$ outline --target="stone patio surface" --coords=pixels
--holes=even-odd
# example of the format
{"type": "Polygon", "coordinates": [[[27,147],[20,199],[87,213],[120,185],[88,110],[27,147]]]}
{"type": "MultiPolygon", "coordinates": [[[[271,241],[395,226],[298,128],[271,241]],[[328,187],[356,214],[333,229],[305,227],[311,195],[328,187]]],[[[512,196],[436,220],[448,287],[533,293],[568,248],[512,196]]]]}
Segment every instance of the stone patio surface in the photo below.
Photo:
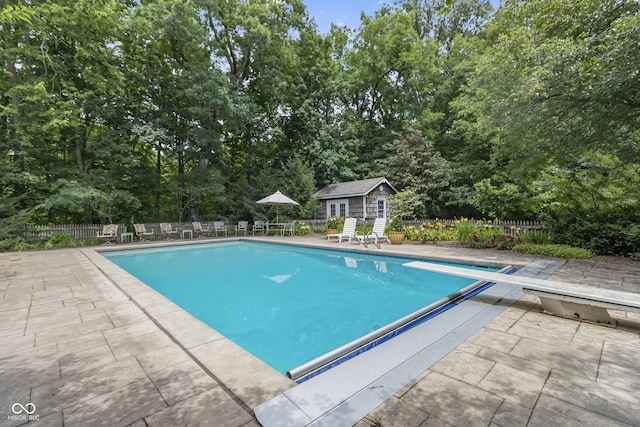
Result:
{"type": "MultiPolygon", "coordinates": [[[[134,426],[210,425],[215,426],[258,426],[252,408],[296,385],[89,248],[0,254],[0,426],[34,425],[39,426],[134,426]]],[[[365,427],[378,423],[383,427],[442,426],[638,426],[640,419],[640,315],[616,311],[610,313],[620,322],[615,328],[544,315],[536,298],[527,295],[426,371],[355,425],[365,427]]],[[[638,293],[640,289],[640,263],[617,263],[598,258],[586,261],[568,260],[549,279],[638,293]]],[[[522,266],[541,257],[489,250],[474,250],[444,246],[404,244],[400,246],[382,245],[382,250],[393,254],[489,264],[522,266]]],[[[304,238],[269,237],[260,239],[380,253],[379,249],[334,243],[315,236],[304,238]]],[[[117,247],[151,247],[149,242],[117,247]]]]}

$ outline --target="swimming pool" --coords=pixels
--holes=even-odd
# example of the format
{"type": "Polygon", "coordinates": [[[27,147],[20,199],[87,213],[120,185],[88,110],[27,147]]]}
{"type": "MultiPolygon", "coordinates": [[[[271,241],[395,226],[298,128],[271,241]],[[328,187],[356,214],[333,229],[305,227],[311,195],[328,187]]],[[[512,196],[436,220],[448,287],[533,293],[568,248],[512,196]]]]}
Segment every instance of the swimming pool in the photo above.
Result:
{"type": "MultiPolygon", "coordinates": [[[[103,255],[257,357],[284,373],[425,307],[473,284],[473,280],[405,268],[401,265],[413,259],[255,242],[236,241],[158,248],[102,252],[103,255]]],[[[488,267],[473,267],[493,271],[499,269],[488,267]]]]}

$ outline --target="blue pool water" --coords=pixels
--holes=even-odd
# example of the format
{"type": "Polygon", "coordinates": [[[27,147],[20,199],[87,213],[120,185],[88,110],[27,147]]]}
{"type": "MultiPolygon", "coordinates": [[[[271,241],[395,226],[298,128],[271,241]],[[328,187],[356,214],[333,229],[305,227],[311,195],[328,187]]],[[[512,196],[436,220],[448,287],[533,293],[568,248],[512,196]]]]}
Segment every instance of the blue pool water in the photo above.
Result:
{"type": "MultiPolygon", "coordinates": [[[[414,259],[365,255],[356,253],[243,241],[107,252],[103,255],[257,357],[283,373],[445,297],[471,284],[473,280],[406,268],[401,265],[414,259]]],[[[494,271],[498,268],[469,267],[494,271]]]]}

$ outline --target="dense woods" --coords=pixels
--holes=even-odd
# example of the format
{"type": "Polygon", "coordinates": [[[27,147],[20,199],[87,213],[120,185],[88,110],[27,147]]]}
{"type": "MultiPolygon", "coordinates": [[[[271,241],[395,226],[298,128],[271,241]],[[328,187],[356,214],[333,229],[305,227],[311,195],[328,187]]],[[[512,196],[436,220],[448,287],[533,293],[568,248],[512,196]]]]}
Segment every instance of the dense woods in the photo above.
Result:
{"type": "Polygon", "coordinates": [[[372,16],[362,15],[359,28],[333,26],[327,34],[320,33],[301,0],[62,0],[26,2],[3,0],[0,16],[0,54],[4,63],[0,84],[0,240],[8,241],[24,223],[187,221],[194,219],[262,219],[266,212],[255,201],[279,189],[301,203],[296,218],[313,218],[318,206],[311,194],[327,183],[385,175],[398,189],[414,189],[421,202],[414,215],[419,218],[452,216],[542,219],[554,233],[554,239],[604,252],[627,254],[640,252],[640,5],[632,0],[506,0],[497,12],[486,0],[401,0],[383,6],[372,16]]]}

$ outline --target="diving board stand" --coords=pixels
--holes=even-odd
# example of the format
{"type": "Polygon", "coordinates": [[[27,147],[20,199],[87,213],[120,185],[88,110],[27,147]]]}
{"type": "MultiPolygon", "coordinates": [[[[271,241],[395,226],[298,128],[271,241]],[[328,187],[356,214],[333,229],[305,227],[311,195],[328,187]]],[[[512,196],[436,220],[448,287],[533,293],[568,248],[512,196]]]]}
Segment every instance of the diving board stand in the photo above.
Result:
{"type": "Polygon", "coordinates": [[[640,294],[600,288],[595,288],[590,286],[511,275],[419,261],[414,261],[403,264],[404,267],[412,268],[490,282],[501,283],[520,286],[525,293],[532,294],[539,297],[544,310],[550,314],[571,318],[576,318],[601,323],[615,324],[617,322],[608,314],[607,309],[612,309],[640,313],[640,294]]]}

